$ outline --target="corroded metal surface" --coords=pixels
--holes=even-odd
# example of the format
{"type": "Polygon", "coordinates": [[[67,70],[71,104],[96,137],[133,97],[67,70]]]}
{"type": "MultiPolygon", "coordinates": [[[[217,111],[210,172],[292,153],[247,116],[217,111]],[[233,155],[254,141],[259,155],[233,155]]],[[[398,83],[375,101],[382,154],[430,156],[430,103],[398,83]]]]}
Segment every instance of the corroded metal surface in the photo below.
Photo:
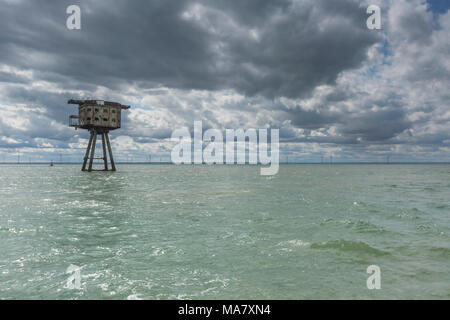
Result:
{"type": "Polygon", "coordinates": [[[121,109],[128,109],[131,107],[114,102],[95,100],[69,100],[68,104],[78,104],[78,115],[71,115],[69,118],[69,126],[76,128],[86,129],[89,130],[96,129],[99,133],[117,129],[121,127],[121,109]]]}

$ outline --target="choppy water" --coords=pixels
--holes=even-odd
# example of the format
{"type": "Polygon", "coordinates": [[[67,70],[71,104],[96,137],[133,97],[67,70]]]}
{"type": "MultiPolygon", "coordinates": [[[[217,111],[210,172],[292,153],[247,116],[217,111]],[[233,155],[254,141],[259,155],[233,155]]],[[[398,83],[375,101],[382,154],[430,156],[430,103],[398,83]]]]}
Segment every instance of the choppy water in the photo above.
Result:
{"type": "Polygon", "coordinates": [[[407,298],[450,299],[450,165],[282,165],[279,174],[272,177],[260,177],[258,167],[240,166],[119,165],[116,173],[81,173],[79,165],[33,166],[1,165],[0,170],[0,299],[92,299],[178,299],[285,299],[375,298],[380,299],[407,298]],[[368,290],[366,286],[366,268],[373,263],[381,268],[381,290],[368,290]],[[65,288],[69,275],[65,272],[71,264],[81,267],[81,289],[65,288]]]}

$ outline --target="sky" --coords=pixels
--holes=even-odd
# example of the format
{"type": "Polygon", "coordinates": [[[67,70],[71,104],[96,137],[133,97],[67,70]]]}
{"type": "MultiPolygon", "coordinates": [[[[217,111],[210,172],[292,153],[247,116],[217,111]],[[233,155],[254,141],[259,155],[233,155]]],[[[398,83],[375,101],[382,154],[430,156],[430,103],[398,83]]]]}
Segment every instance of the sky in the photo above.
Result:
{"type": "Polygon", "coordinates": [[[119,0],[47,1],[0,0],[0,162],[17,161],[19,155],[22,162],[55,161],[81,161],[88,141],[88,132],[68,127],[69,114],[76,114],[76,106],[66,104],[70,98],[109,100],[131,105],[131,109],[123,112],[122,129],[110,132],[116,161],[168,160],[174,143],[170,138],[173,131],[185,127],[192,129],[195,121],[202,121],[204,129],[272,128],[280,130],[280,161],[316,162],[333,157],[334,162],[384,162],[389,156],[390,162],[450,162],[450,2],[446,0],[253,0],[231,1],[222,0],[132,1],[119,0]],[[366,8],[372,3],[381,7],[382,30],[368,30],[366,8]],[[66,9],[71,3],[81,7],[81,30],[68,30],[66,9]]]}

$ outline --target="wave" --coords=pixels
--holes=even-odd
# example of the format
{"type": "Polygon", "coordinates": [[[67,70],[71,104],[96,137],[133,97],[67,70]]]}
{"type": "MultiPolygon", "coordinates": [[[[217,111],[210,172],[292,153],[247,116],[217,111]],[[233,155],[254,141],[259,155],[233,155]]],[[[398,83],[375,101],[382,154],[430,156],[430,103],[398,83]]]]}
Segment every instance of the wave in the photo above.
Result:
{"type": "Polygon", "coordinates": [[[450,248],[446,247],[431,247],[429,250],[434,254],[436,254],[444,258],[450,258],[450,248]]]}
{"type": "Polygon", "coordinates": [[[333,224],[337,226],[344,226],[344,227],[352,230],[359,233],[371,233],[380,234],[388,232],[387,230],[382,227],[367,221],[359,220],[353,220],[349,219],[341,220],[335,220],[330,218],[326,220],[325,220],[320,223],[321,227],[329,224],[333,224]]]}
{"type": "Polygon", "coordinates": [[[318,249],[322,250],[329,249],[338,250],[347,252],[351,252],[367,254],[375,255],[379,256],[388,254],[389,253],[375,248],[369,245],[364,242],[358,241],[344,240],[335,240],[326,242],[318,243],[312,243],[310,246],[311,249],[318,249]]]}
{"type": "Polygon", "coordinates": [[[365,221],[359,220],[356,221],[352,220],[345,220],[341,222],[347,227],[353,229],[358,232],[361,233],[379,233],[379,234],[387,232],[383,227],[375,225],[375,224],[365,221]]]}
{"type": "Polygon", "coordinates": [[[310,243],[299,239],[295,239],[293,240],[285,241],[278,243],[278,246],[283,246],[300,247],[306,247],[310,245],[310,243]]]}

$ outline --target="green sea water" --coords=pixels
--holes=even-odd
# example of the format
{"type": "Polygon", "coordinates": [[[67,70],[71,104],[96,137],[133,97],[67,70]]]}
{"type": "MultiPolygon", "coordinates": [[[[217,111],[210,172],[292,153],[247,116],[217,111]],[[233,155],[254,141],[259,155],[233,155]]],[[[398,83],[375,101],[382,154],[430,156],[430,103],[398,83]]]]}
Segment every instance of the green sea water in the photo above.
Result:
{"type": "Polygon", "coordinates": [[[41,165],[0,165],[0,299],[446,299],[450,299],[450,165],[281,165],[279,174],[269,177],[260,176],[258,166],[119,165],[116,173],[82,173],[79,165],[56,165],[52,167],[41,165]],[[381,290],[368,290],[366,268],[375,264],[381,268],[381,290]],[[71,274],[66,272],[70,264],[80,267],[81,285],[78,289],[66,285],[71,274]]]}

